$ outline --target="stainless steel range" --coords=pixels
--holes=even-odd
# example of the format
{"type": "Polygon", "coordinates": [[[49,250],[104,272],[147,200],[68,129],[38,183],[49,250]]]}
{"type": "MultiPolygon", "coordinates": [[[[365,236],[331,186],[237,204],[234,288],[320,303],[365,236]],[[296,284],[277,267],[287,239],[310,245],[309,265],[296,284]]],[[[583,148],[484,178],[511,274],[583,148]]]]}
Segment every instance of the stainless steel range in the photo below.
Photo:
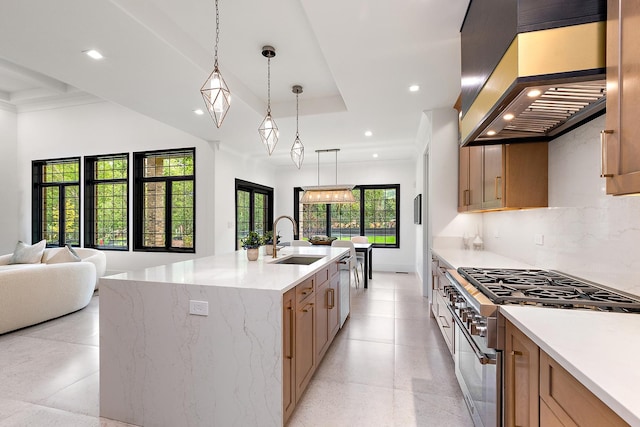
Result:
{"type": "Polygon", "coordinates": [[[498,306],[502,304],[513,304],[555,307],[562,309],[582,309],[619,312],[640,313],[640,301],[638,297],[615,290],[556,271],[464,267],[457,270],[447,270],[445,274],[449,283],[444,288],[449,310],[455,321],[455,350],[454,355],[456,374],[475,424],[486,427],[502,425],[502,374],[502,351],[504,347],[504,323],[499,314],[498,306]]]}

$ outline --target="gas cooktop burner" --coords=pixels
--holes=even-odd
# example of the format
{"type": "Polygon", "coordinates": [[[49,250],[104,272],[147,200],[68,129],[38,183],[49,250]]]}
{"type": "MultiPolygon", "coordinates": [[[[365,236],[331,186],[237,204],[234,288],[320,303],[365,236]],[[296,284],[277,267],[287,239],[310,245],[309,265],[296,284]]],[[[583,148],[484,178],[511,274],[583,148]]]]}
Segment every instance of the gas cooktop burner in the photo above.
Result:
{"type": "Polygon", "coordinates": [[[617,291],[558,272],[545,270],[495,269],[472,268],[462,267],[457,271],[483,293],[495,304],[529,304],[570,308],[587,308],[611,311],[634,312],[640,313],[640,299],[617,291]]]}

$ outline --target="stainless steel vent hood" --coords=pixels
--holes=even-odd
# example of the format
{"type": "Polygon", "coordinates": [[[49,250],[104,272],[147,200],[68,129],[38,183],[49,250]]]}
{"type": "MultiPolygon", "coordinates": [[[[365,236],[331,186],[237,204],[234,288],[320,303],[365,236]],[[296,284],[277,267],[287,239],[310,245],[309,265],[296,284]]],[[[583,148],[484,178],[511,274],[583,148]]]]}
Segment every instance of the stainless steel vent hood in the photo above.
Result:
{"type": "MultiPolygon", "coordinates": [[[[515,34],[505,52],[484,79],[476,92],[468,94],[465,105],[465,84],[475,76],[465,73],[464,53],[465,39],[463,34],[463,102],[460,124],[461,145],[482,145],[509,142],[549,140],[604,111],[606,94],[605,75],[605,59],[606,25],[604,21],[596,21],[558,27],[536,29],[515,34]]],[[[501,31],[500,27],[484,28],[487,32],[501,31]]],[[[521,13],[523,0],[519,0],[517,13],[521,13]]],[[[476,24],[475,33],[480,34],[483,27],[476,24]]],[[[474,59],[482,61],[480,53],[474,53],[474,59]]],[[[484,48],[484,44],[475,43],[474,49],[484,48]]],[[[489,22],[478,20],[485,25],[489,22]]]]}

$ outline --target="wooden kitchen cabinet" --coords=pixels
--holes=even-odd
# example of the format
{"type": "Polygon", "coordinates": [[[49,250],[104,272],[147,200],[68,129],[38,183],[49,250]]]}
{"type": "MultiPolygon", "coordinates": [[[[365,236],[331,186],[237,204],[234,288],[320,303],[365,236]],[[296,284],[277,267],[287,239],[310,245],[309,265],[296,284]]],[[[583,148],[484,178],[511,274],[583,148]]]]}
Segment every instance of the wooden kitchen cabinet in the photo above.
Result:
{"type": "Polygon", "coordinates": [[[516,209],[548,206],[548,146],[546,142],[495,145],[466,147],[460,148],[458,212],[468,212],[508,209],[516,209]]]}
{"type": "Polygon", "coordinates": [[[447,307],[447,297],[444,293],[444,287],[448,281],[444,274],[446,266],[440,262],[435,256],[432,260],[432,303],[431,305],[432,313],[448,347],[452,356],[455,350],[454,345],[454,321],[453,316],[447,307]]]}
{"type": "Polygon", "coordinates": [[[640,67],[637,62],[640,55],[640,28],[637,23],[640,18],[640,3],[632,1],[619,2],[618,0],[607,0],[607,36],[606,61],[607,65],[606,128],[602,133],[602,176],[606,177],[606,193],[613,195],[640,193],[640,122],[638,118],[640,107],[637,101],[640,96],[640,86],[636,83],[640,77],[640,67]]]}
{"type": "Polygon", "coordinates": [[[296,403],[299,401],[311,378],[316,368],[315,325],[316,318],[315,311],[315,293],[311,293],[309,296],[296,304],[295,327],[295,341],[294,345],[295,353],[295,385],[296,403]]]}
{"type": "Polygon", "coordinates": [[[520,426],[525,427],[539,426],[539,349],[537,345],[519,330],[511,322],[506,321],[505,333],[504,372],[504,385],[505,390],[504,399],[504,408],[505,426],[510,427],[520,426]]]}
{"type": "Polygon", "coordinates": [[[509,321],[505,319],[504,378],[504,425],[508,427],[520,426],[561,427],[579,427],[628,426],[619,416],[546,353],[542,350],[528,337],[509,321]]]}
{"type": "Polygon", "coordinates": [[[547,354],[540,350],[540,386],[541,426],[579,426],[583,427],[620,426],[629,426],[621,418],[547,354]],[[542,415],[544,411],[544,423],[542,415]]]}
{"type": "Polygon", "coordinates": [[[283,356],[283,418],[285,423],[288,420],[294,409],[296,403],[295,390],[296,388],[294,370],[295,370],[294,348],[295,318],[295,288],[285,293],[283,297],[283,348],[282,352],[283,356]]]}
{"type": "Polygon", "coordinates": [[[339,329],[339,314],[337,302],[337,296],[339,281],[340,280],[336,264],[336,269],[326,269],[315,275],[318,282],[316,294],[316,358],[319,361],[323,358],[339,329]],[[318,278],[324,279],[324,283],[320,283],[318,278]]]}
{"type": "Polygon", "coordinates": [[[282,323],[283,327],[282,343],[283,367],[283,421],[287,422],[304,392],[315,371],[339,330],[339,295],[340,277],[338,269],[338,263],[334,263],[324,268],[283,295],[282,323]]]}

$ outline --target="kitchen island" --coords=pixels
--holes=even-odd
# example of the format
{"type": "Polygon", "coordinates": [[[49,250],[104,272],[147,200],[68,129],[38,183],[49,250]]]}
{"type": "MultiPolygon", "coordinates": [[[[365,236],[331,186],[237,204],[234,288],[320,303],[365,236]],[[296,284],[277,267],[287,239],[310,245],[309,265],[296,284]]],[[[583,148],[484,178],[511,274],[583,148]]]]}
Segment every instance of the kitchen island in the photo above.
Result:
{"type": "Polygon", "coordinates": [[[319,260],[309,265],[276,264],[274,259],[263,255],[255,262],[248,261],[244,251],[190,260],[102,278],[100,285],[100,416],[138,425],[151,426],[179,425],[183,426],[242,425],[282,426],[283,420],[283,294],[348,253],[346,248],[320,247],[289,247],[279,252],[279,260],[290,255],[319,256],[319,260]]]}

